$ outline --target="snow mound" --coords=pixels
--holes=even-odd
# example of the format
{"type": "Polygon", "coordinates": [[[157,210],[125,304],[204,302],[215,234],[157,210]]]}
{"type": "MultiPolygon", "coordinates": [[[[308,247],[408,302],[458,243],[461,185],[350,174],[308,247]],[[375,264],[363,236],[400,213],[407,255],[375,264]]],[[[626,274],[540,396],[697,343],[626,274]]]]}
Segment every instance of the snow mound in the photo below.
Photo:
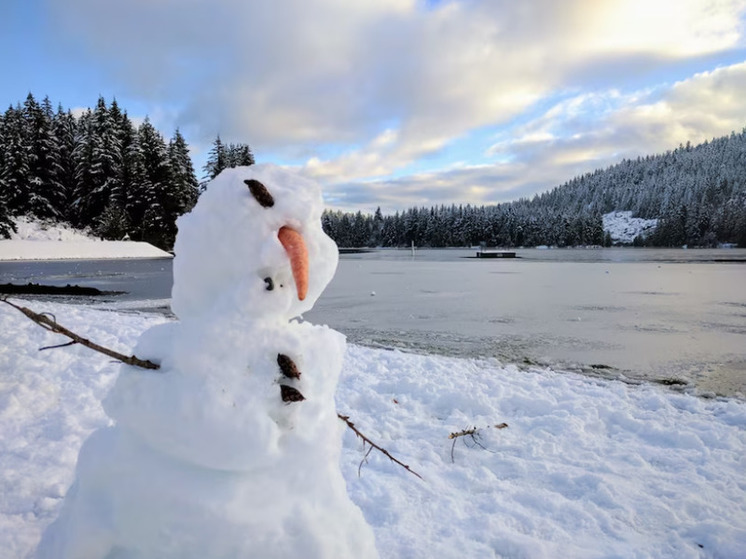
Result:
{"type": "Polygon", "coordinates": [[[68,225],[54,221],[34,219],[26,216],[12,217],[17,229],[16,233],[11,232],[11,240],[36,241],[63,241],[86,242],[96,241],[97,239],[89,234],[85,231],[75,229],[68,225]]]}
{"type": "Polygon", "coordinates": [[[632,217],[633,211],[617,211],[602,215],[604,232],[610,233],[613,242],[621,244],[631,244],[637,236],[645,236],[654,230],[658,223],[658,219],[645,219],[632,217]]]}

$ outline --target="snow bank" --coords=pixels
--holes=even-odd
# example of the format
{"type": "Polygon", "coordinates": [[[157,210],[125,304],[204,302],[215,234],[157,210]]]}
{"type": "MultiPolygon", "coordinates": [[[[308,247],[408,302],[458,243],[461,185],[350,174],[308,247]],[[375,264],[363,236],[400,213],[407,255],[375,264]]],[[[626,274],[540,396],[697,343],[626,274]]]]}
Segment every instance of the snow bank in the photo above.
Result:
{"type": "Polygon", "coordinates": [[[19,231],[12,234],[10,240],[0,240],[0,261],[23,260],[109,259],[134,258],[171,258],[170,254],[145,242],[123,241],[103,241],[62,224],[34,220],[24,217],[13,218],[19,231]]]}
{"type": "MultiPolygon", "coordinates": [[[[359,428],[425,477],[424,483],[374,451],[357,472],[366,452],[350,430],[346,432],[341,464],[350,495],[374,529],[381,557],[413,558],[558,557],[742,558],[746,543],[746,404],[733,400],[703,400],[651,386],[632,386],[539,369],[526,372],[497,362],[426,356],[348,346],[337,398],[338,412],[349,414],[359,428]],[[458,438],[454,448],[448,434],[472,426],[480,427],[477,440],[458,438]],[[488,426],[504,422],[510,427],[500,430],[488,426]]],[[[119,366],[105,357],[78,346],[39,352],[38,347],[64,342],[5,305],[0,305],[0,466],[0,559],[22,558],[30,555],[46,525],[54,519],[73,475],[81,442],[95,429],[108,424],[99,402],[113,383],[119,366]]],[[[33,303],[35,310],[52,312],[60,322],[80,334],[126,353],[144,329],[167,319],[54,304],[33,303]]]]}
{"type": "Polygon", "coordinates": [[[95,240],[95,238],[83,231],[75,229],[68,225],[52,221],[39,220],[23,216],[12,218],[16,226],[17,232],[11,234],[11,240],[55,241],[82,241],[86,242],[95,240]]]}
{"type": "Polygon", "coordinates": [[[142,258],[171,258],[170,254],[148,243],[143,242],[121,241],[71,241],[65,242],[43,241],[1,240],[0,245],[0,261],[23,260],[53,260],[142,258]]]}
{"type": "Polygon", "coordinates": [[[638,235],[644,236],[653,231],[658,223],[658,219],[650,219],[634,218],[631,211],[618,211],[605,214],[602,217],[604,231],[610,233],[613,242],[624,244],[631,244],[638,235]]]}

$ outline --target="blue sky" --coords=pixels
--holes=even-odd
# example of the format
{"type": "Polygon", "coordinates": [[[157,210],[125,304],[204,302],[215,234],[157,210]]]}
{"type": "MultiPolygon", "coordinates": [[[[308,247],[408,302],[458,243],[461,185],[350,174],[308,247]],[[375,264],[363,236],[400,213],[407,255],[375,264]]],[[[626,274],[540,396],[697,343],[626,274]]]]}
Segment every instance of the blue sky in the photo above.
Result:
{"type": "Polygon", "coordinates": [[[200,168],[217,133],[226,141],[250,143],[258,161],[289,165],[322,183],[330,207],[373,212],[378,205],[387,212],[418,205],[462,203],[491,204],[527,196],[554,187],[576,175],[613,164],[623,158],[660,152],[743,129],[746,121],[746,0],[354,0],[275,0],[269,3],[240,0],[129,0],[123,3],[94,0],[9,0],[0,21],[0,101],[6,106],[23,100],[29,91],[72,109],[94,106],[99,95],[116,100],[134,118],[149,117],[168,139],[178,126],[191,146],[196,167],[200,168]]]}

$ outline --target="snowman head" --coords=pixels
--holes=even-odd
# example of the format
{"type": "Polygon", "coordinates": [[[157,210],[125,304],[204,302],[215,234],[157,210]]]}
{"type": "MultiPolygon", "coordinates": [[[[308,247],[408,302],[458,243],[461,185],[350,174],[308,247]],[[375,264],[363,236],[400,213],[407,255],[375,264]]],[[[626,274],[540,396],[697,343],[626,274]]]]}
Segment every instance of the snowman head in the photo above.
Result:
{"type": "Polygon", "coordinates": [[[333,276],[338,262],[337,246],[323,231],[321,226],[322,200],[319,186],[314,182],[271,164],[226,169],[210,183],[191,212],[179,218],[173,270],[172,310],[181,319],[204,318],[211,313],[218,313],[222,316],[238,313],[249,319],[262,318],[288,320],[310,309],[333,276]]]}

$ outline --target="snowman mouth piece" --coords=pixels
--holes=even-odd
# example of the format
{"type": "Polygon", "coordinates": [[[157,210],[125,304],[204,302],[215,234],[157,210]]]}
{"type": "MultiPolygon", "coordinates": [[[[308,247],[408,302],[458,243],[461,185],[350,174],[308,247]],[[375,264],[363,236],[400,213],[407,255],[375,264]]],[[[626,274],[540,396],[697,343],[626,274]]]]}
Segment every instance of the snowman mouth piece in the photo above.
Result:
{"type": "Polygon", "coordinates": [[[301,233],[292,228],[287,226],[282,226],[278,232],[278,238],[288,256],[290,263],[293,277],[296,287],[298,299],[303,302],[307,294],[309,282],[309,261],[307,245],[301,233]]]}

